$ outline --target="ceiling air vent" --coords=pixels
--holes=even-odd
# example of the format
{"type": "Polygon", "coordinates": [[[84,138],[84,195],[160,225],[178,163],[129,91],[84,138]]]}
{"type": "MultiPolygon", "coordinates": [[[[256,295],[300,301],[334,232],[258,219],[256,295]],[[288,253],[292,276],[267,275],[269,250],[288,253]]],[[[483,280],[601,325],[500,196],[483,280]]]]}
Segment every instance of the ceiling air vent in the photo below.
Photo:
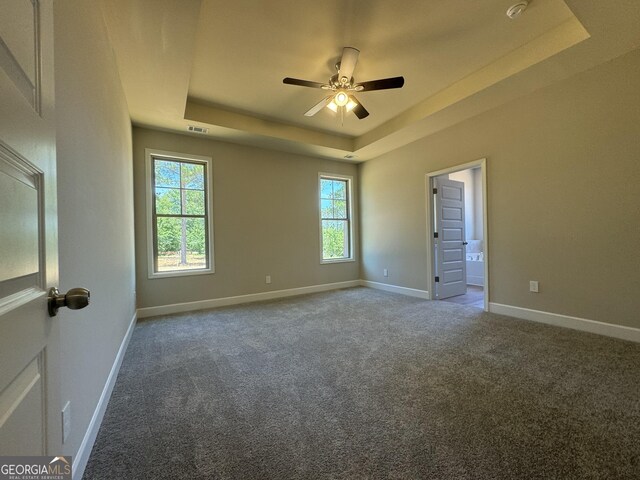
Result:
{"type": "Polygon", "coordinates": [[[205,134],[208,133],[209,129],[207,128],[189,125],[188,127],[188,131],[205,134]]]}

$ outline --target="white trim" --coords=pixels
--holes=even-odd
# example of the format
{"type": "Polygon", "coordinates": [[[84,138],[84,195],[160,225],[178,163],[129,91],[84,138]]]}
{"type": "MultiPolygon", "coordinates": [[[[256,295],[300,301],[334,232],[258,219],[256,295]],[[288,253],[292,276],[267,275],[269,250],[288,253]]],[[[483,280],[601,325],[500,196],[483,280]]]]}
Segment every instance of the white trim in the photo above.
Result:
{"type": "Polygon", "coordinates": [[[149,273],[148,278],[153,279],[165,278],[187,276],[202,275],[206,275],[216,273],[211,269],[185,269],[187,270],[168,271],[162,272],[158,272],[153,274],[149,273]]]}
{"type": "Polygon", "coordinates": [[[438,176],[477,167],[481,168],[482,181],[483,213],[484,277],[484,310],[489,312],[489,300],[490,296],[489,287],[489,243],[488,220],[487,179],[487,158],[480,158],[480,159],[455,166],[432,172],[427,173],[425,177],[426,193],[425,191],[426,204],[427,226],[427,270],[428,274],[427,285],[429,292],[435,292],[435,264],[433,242],[434,226],[432,193],[433,185],[433,179],[438,176]]]}
{"type": "Polygon", "coordinates": [[[635,342],[640,342],[640,329],[581,318],[507,305],[492,302],[489,304],[490,312],[536,322],[602,335],[635,342]]]}
{"type": "Polygon", "coordinates": [[[213,162],[211,157],[145,148],[146,218],[147,252],[147,271],[149,279],[208,274],[215,274],[214,251],[213,202],[213,162]],[[208,199],[207,204],[208,234],[209,240],[208,245],[209,267],[205,269],[182,270],[159,272],[154,272],[155,259],[154,254],[155,248],[153,236],[153,217],[152,213],[154,192],[151,183],[152,176],[151,167],[153,158],[165,158],[169,160],[182,160],[202,163],[206,164],[205,189],[208,199]]]}
{"type": "Polygon", "coordinates": [[[365,280],[361,280],[359,285],[366,287],[410,296],[429,300],[430,296],[428,291],[416,289],[394,285],[371,281],[365,280]]]}
{"type": "Polygon", "coordinates": [[[354,195],[353,191],[354,185],[354,181],[353,176],[323,172],[318,172],[318,199],[319,243],[320,264],[331,264],[355,261],[354,225],[354,220],[353,216],[354,212],[353,201],[354,195]],[[348,211],[349,245],[349,257],[333,259],[323,259],[322,217],[321,196],[321,182],[322,178],[329,179],[343,180],[347,181],[348,211]]]}
{"type": "Polygon", "coordinates": [[[336,263],[355,262],[355,258],[337,258],[339,259],[335,259],[321,260],[320,264],[324,265],[336,263]]]}
{"type": "Polygon", "coordinates": [[[479,166],[483,163],[486,162],[486,158],[482,158],[469,162],[463,164],[457,165],[436,171],[430,172],[427,175],[431,177],[435,177],[474,168],[479,166]]]}
{"type": "Polygon", "coordinates": [[[173,304],[151,307],[139,308],[137,311],[138,318],[145,318],[154,316],[214,308],[232,305],[248,303],[319,292],[361,286],[361,280],[352,280],[341,282],[316,285],[280,290],[271,291],[242,295],[203,300],[191,302],[173,304]]]}
{"type": "Polygon", "coordinates": [[[137,315],[134,313],[127,331],[121,343],[110,372],[88,427],[81,444],[74,458],[72,470],[73,474],[73,480],[80,480],[83,475],[98,433],[112,392],[115,385],[119,370],[121,365],[137,320],[137,315]]]}

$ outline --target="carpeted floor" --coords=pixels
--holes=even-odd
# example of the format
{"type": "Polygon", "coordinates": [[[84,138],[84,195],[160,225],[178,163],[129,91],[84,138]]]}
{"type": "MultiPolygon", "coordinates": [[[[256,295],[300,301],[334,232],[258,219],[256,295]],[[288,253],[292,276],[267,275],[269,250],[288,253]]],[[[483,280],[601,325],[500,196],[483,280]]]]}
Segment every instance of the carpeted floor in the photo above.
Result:
{"type": "Polygon", "coordinates": [[[358,288],[157,318],[141,322],[136,326],[85,474],[84,479],[534,479],[637,479],[640,471],[640,345],[486,313],[476,308],[424,300],[363,288],[358,288]]]}

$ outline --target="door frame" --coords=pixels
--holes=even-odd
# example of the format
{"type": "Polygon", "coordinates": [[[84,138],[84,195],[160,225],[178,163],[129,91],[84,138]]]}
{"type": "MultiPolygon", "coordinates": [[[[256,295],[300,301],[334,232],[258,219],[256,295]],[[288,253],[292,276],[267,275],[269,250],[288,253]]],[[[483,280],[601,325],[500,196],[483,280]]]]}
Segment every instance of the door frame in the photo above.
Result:
{"type": "Polygon", "coordinates": [[[489,311],[489,253],[487,183],[487,158],[481,158],[467,163],[466,163],[427,173],[425,176],[425,186],[427,233],[427,272],[429,272],[427,280],[428,292],[430,300],[435,300],[435,288],[434,225],[435,224],[433,198],[434,178],[439,176],[473,168],[480,167],[481,171],[482,190],[483,230],[484,277],[484,311],[489,311]]]}

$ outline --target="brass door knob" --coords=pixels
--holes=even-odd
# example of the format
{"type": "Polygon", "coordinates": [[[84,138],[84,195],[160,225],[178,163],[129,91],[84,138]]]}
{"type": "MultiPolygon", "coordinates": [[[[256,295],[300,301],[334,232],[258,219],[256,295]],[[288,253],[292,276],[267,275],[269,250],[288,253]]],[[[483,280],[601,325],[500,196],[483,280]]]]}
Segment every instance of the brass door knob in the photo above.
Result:
{"type": "Polygon", "coordinates": [[[48,303],[49,316],[56,316],[59,308],[63,307],[67,307],[73,310],[81,309],[87,306],[90,302],[90,291],[84,288],[72,288],[65,294],[60,294],[57,288],[53,287],[49,290],[48,303]]]}

